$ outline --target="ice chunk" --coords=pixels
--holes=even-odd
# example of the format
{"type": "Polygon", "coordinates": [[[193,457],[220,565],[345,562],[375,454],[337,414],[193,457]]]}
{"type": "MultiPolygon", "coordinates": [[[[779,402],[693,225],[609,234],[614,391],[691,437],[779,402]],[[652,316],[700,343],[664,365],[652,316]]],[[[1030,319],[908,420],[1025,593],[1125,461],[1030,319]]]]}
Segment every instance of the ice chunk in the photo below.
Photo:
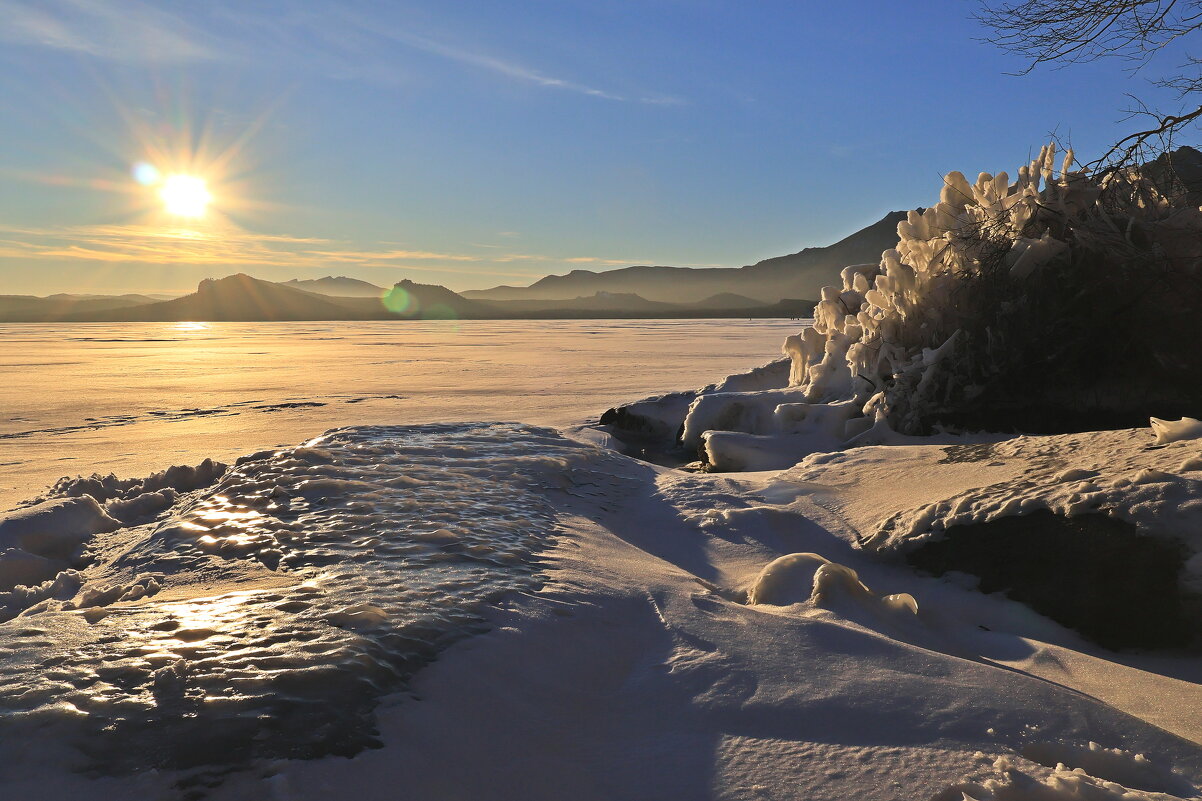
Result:
{"type": "Polygon", "coordinates": [[[1141,753],[1135,753],[1117,748],[1106,748],[1095,742],[1089,742],[1085,747],[1064,743],[1049,743],[1033,742],[1023,747],[1022,755],[1028,759],[1053,768],[1060,766],[1083,771],[1093,777],[1121,784],[1126,787],[1155,792],[1179,794],[1190,794],[1191,786],[1171,771],[1157,764],[1141,753]]]}
{"type": "Polygon", "coordinates": [[[1176,421],[1165,420],[1152,417],[1150,421],[1151,427],[1156,439],[1156,444],[1165,444],[1178,441],[1196,439],[1202,437],[1202,420],[1186,417],[1176,421]]]}
{"type": "Polygon", "coordinates": [[[919,612],[916,600],[909,594],[893,594],[882,598],[861,582],[855,570],[827,559],[815,553],[796,553],[776,558],[760,572],[748,594],[748,604],[784,606],[810,602],[817,606],[837,607],[846,600],[877,614],[894,615],[900,613],[911,617],[919,612]]]}
{"type": "Polygon", "coordinates": [[[46,558],[62,560],[68,559],[77,548],[97,534],[118,529],[122,524],[108,515],[96,500],[89,496],[51,500],[10,512],[0,519],[0,548],[17,548],[46,558]]]}
{"type": "Polygon", "coordinates": [[[779,606],[785,606],[808,601],[812,594],[815,581],[815,575],[819,568],[832,563],[825,558],[815,553],[796,553],[780,557],[768,564],[757,577],[748,595],[748,603],[753,605],[764,604],[779,606]]]}

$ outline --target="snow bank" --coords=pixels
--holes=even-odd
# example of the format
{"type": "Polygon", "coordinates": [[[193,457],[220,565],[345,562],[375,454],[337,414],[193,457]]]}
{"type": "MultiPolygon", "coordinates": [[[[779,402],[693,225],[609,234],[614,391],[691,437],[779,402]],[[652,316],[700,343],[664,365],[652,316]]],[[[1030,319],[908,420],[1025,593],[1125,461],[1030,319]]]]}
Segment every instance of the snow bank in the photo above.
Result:
{"type": "Polygon", "coordinates": [[[922,569],[941,574],[951,569],[981,577],[983,592],[1001,591],[1111,649],[1183,647],[1195,643],[1202,620],[1202,454],[1196,439],[1149,447],[1147,429],[1049,437],[1021,437],[984,446],[981,460],[1010,467],[1011,477],[888,514],[864,535],[863,548],[882,554],[899,554],[922,569]],[[1130,595],[1140,595],[1140,604],[1129,603],[1130,595]]]}
{"type": "MultiPolygon", "coordinates": [[[[142,478],[118,479],[115,475],[63,478],[40,497],[0,517],[0,620],[7,620],[47,601],[67,602],[84,586],[78,569],[88,562],[84,552],[97,536],[128,526],[149,522],[176,503],[182,494],[210,486],[226,471],[226,465],[207,459],[197,466],[174,466],[142,478]]],[[[76,606],[80,608],[121,600],[132,600],[157,591],[158,586],[142,579],[86,589],[76,606]]]]}
{"type": "MultiPolygon", "coordinates": [[[[1179,541],[1192,554],[1202,554],[1202,450],[1196,440],[1180,440],[1159,448],[1145,447],[1147,431],[1134,430],[1048,437],[1020,437],[988,445],[989,458],[1003,462],[1020,461],[1026,465],[1020,478],[971,490],[940,501],[897,512],[882,521],[866,541],[866,547],[880,551],[906,551],[954,526],[993,521],[1005,517],[1047,511],[1067,517],[1099,513],[1133,524],[1140,533],[1179,541]]],[[[1191,563],[1187,581],[1202,590],[1202,564],[1191,563]]]]}
{"type": "Polygon", "coordinates": [[[74,497],[89,496],[102,503],[114,500],[130,500],[142,494],[173,490],[177,492],[187,492],[210,486],[228,469],[225,464],[206,458],[197,466],[177,465],[141,478],[120,479],[112,474],[101,476],[97,474],[87,477],[63,477],[48,491],[45,497],[74,497]]]}

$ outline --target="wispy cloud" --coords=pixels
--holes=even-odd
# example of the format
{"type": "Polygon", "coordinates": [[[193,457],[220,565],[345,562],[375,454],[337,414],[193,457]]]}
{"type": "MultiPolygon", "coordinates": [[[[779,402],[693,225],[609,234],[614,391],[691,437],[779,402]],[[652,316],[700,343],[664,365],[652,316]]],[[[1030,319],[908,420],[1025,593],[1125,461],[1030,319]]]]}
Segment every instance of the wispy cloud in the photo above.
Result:
{"type": "Polygon", "coordinates": [[[428,53],[505,76],[520,81],[544,87],[564,90],[607,100],[624,101],[629,98],[619,94],[581,83],[549,75],[535,69],[488,54],[456,46],[411,33],[391,31],[385,34],[394,41],[428,53]]]}
{"type": "Polygon", "coordinates": [[[71,261],[138,264],[221,266],[232,270],[260,266],[325,269],[334,265],[441,273],[494,275],[530,277],[541,272],[534,268],[557,264],[590,264],[613,266],[640,263],[636,260],[588,256],[559,256],[533,253],[469,254],[383,247],[378,242],[361,247],[331,239],[255,233],[226,224],[207,228],[165,227],[149,225],[100,225],[53,228],[0,227],[0,259],[31,261],[71,261]],[[525,264],[531,268],[518,272],[513,266],[525,264]]]}
{"type": "Polygon", "coordinates": [[[637,102],[652,105],[682,105],[685,100],[658,92],[624,93],[559,75],[475,45],[459,42],[450,34],[435,35],[398,24],[388,5],[381,5],[367,18],[338,3],[269,14],[240,4],[211,3],[168,6],[137,0],[0,0],[0,41],[73,52],[126,63],[179,63],[216,60],[258,62],[274,67],[288,64],[340,78],[354,77],[374,82],[394,83],[408,72],[396,57],[396,45],[527,84],[616,102],[637,102]]]}
{"type": "Polygon", "coordinates": [[[86,54],[123,62],[183,62],[214,59],[220,55],[207,36],[180,16],[164,10],[159,6],[133,0],[117,3],[105,0],[0,0],[0,39],[9,43],[40,46],[86,54]]]}

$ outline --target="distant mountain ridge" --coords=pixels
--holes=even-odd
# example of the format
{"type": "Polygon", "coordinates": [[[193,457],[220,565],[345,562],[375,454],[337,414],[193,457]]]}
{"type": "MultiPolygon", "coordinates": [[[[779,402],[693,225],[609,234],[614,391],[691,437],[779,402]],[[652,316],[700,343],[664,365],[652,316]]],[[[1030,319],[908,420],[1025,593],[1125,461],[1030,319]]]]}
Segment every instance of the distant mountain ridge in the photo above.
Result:
{"type": "Polygon", "coordinates": [[[112,296],[80,295],[62,293],[43,297],[20,295],[0,295],[0,320],[12,322],[42,322],[58,320],[70,315],[84,313],[100,313],[115,309],[139,306],[156,302],[157,298],[148,295],[130,294],[112,296]]]}
{"type": "Polygon", "coordinates": [[[897,243],[896,224],[906,213],[893,212],[874,224],[828,247],[807,249],[740,268],[684,268],[660,266],[637,266],[602,272],[579,270],[563,275],[549,275],[526,287],[501,287],[458,294],[442,286],[404,280],[387,289],[359,279],[342,276],[272,282],[241,274],[201,280],[195,292],[165,301],[142,295],[110,296],[0,296],[0,321],[256,321],[429,319],[529,319],[743,317],[800,317],[809,315],[822,286],[836,283],[843,266],[878,261],[882,252],[897,243]]]}
{"type": "Polygon", "coordinates": [[[718,295],[700,303],[678,304],[650,301],[633,294],[598,293],[565,301],[479,301],[467,299],[445,287],[402,280],[378,297],[341,297],[321,295],[295,288],[295,283],[276,283],[237,273],[220,279],[202,279],[195,292],[172,300],[156,301],[149,298],[99,298],[100,306],[57,305],[49,299],[20,296],[0,296],[0,321],[57,322],[310,321],[415,319],[420,320],[471,319],[537,319],[751,317],[802,317],[811,313],[814,301],[796,300],[767,304],[736,295],[718,295]]]}
{"type": "Polygon", "coordinates": [[[672,303],[693,303],[715,295],[737,294],[767,305],[791,298],[818,298],[823,286],[837,283],[839,272],[847,265],[879,262],[882,252],[897,244],[897,224],[906,218],[907,211],[891,212],[875,223],[829,246],[805,249],[796,253],[768,259],[740,268],[688,268],[664,266],[636,266],[600,272],[575,270],[565,275],[546,276],[527,287],[499,286],[491,289],[464,291],[463,297],[475,300],[561,300],[593,295],[599,292],[636,294],[645,300],[672,303]]]}
{"type": "Polygon", "coordinates": [[[379,298],[388,290],[363,280],[342,276],[328,276],[318,279],[293,279],[282,282],[283,285],[309,292],[324,295],[342,297],[370,297],[379,298]]]}
{"type": "Polygon", "coordinates": [[[328,298],[240,273],[219,279],[205,279],[200,282],[196,292],[171,300],[100,312],[90,316],[72,315],[67,318],[112,321],[254,321],[331,320],[346,319],[346,309],[328,298]]]}

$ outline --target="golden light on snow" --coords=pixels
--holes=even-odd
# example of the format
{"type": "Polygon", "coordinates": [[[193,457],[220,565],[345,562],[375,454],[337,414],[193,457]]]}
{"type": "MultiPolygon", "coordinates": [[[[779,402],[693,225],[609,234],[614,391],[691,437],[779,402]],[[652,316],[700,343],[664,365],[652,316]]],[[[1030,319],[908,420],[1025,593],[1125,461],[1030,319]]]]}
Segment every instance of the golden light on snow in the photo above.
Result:
{"type": "Polygon", "coordinates": [[[159,189],[159,197],[163,201],[165,210],[173,215],[191,218],[197,218],[203,215],[212,198],[205,181],[199,177],[181,174],[173,174],[163,179],[159,189]]]}

